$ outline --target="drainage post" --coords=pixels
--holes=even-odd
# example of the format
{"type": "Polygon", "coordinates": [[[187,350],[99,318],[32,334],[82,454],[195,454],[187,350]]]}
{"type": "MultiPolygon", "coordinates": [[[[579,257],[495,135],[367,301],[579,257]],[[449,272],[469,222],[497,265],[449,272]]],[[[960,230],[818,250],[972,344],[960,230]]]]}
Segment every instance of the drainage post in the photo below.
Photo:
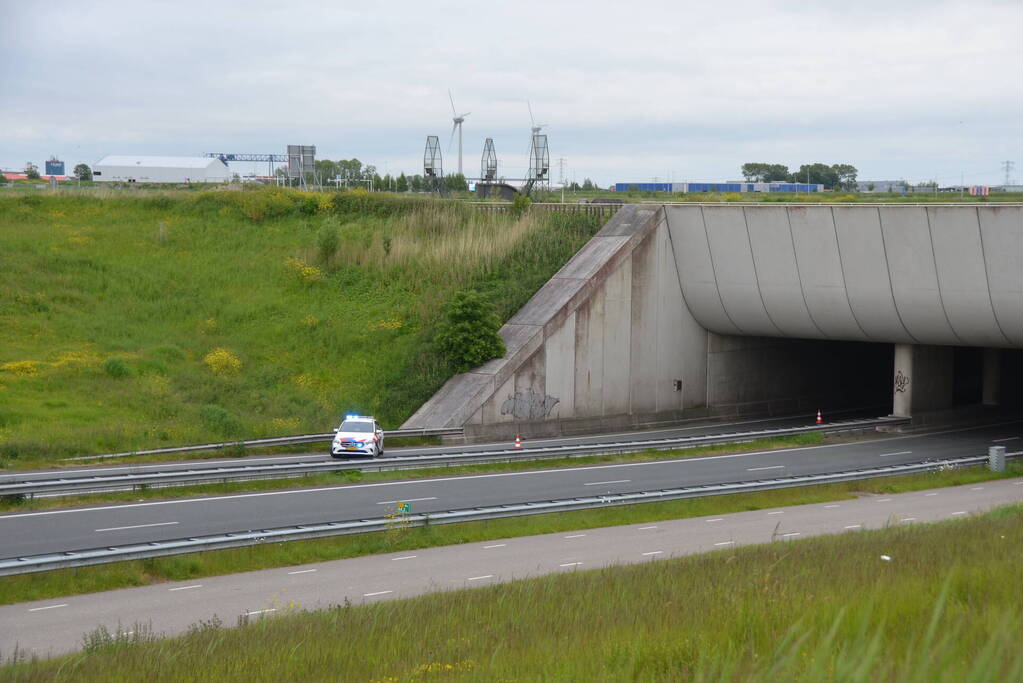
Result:
{"type": "Polygon", "coordinates": [[[990,446],[988,454],[988,467],[991,472],[1005,472],[1005,454],[1006,450],[1004,446],[990,446]]]}

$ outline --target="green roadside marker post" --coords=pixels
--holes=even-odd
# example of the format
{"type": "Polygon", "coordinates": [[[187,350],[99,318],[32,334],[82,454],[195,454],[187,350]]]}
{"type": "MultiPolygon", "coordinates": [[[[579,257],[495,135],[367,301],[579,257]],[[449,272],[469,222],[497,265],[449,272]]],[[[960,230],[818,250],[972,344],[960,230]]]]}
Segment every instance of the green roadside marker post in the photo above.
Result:
{"type": "Polygon", "coordinates": [[[405,514],[410,514],[412,509],[410,503],[406,502],[397,502],[397,508],[398,512],[405,514]]]}

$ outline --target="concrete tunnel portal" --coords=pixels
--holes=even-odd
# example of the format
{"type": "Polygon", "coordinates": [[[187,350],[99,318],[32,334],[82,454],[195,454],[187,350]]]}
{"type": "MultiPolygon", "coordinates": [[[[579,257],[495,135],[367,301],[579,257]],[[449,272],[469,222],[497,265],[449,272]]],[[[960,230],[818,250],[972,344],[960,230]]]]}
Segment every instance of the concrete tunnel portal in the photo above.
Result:
{"type": "Polygon", "coordinates": [[[1023,401],[1019,380],[1023,372],[1023,205],[888,205],[686,204],[624,206],[501,330],[509,353],[452,379],[406,423],[407,427],[465,426],[467,436],[503,436],[528,428],[531,434],[544,435],[621,428],[693,418],[780,414],[872,406],[879,412],[924,419],[969,406],[972,411],[1017,410],[1023,401]]]}

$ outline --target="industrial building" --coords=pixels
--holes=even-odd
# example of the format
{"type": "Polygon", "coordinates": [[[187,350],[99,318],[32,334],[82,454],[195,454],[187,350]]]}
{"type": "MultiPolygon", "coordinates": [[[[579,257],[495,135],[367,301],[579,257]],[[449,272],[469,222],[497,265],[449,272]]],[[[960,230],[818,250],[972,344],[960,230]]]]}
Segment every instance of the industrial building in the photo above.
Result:
{"type": "Polygon", "coordinates": [[[111,155],[105,157],[92,166],[94,181],[99,182],[180,183],[224,183],[230,180],[231,172],[222,160],[215,158],[191,157],[134,156],[111,155]]]}
{"type": "Polygon", "coordinates": [[[760,192],[823,192],[823,185],[815,184],[780,182],[760,182],[754,183],[748,182],[731,181],[727,182],[635,183],[616,183],[612,188],[615,192],[638,191],[649,191],[675,193],[721,192],[737,193],[760,192]]]}

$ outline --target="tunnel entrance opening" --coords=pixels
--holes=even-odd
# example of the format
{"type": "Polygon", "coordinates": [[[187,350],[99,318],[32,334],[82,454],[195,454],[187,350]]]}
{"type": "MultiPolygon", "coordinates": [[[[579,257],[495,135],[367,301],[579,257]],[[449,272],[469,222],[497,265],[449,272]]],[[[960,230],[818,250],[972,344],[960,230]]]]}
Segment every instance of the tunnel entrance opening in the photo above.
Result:
{"type": "Polygon", "coordinates": [[[956,347],[953,351],[953,380],[952,403],[954,407],[982,404],[983,394],[983,350],[978,348],[956,347]]]}

